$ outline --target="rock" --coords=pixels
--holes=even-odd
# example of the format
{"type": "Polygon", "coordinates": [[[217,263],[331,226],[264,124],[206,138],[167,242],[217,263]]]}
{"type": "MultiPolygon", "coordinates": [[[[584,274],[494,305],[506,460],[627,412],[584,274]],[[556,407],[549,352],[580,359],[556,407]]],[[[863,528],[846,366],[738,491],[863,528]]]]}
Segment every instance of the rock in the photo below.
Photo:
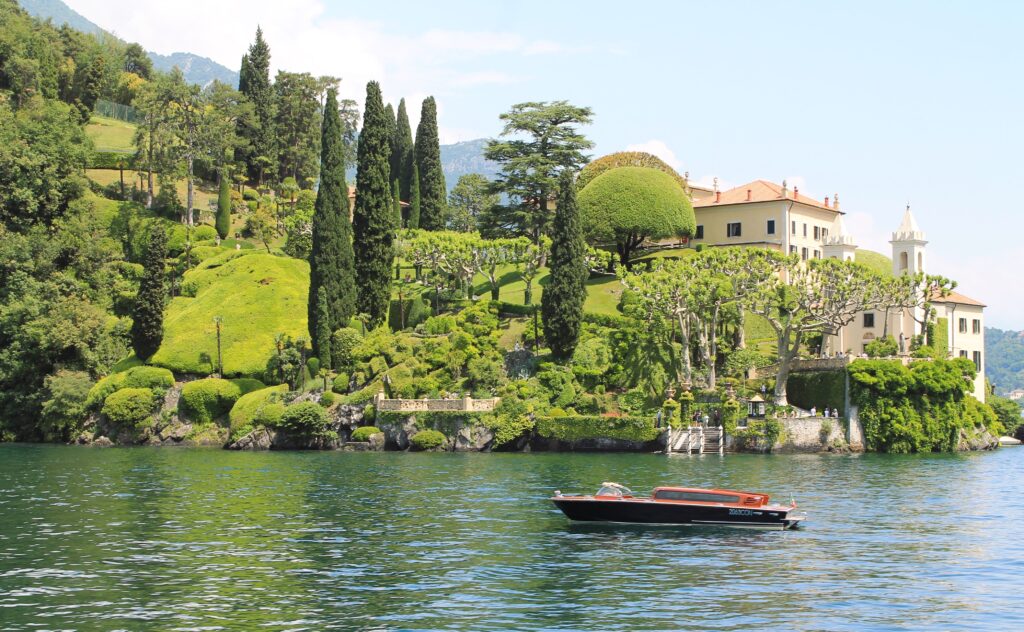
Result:
{"type": "Polygon", "coordinates": [[[92,445],[102,447],[109,447],[115,445],[110,439],[102,435],[97,437],[92,441],[92,445]]]}
{"type": "Polygon", "coordinates": [[[227,446],[227,449],[236,450],[269,450],[272,446],[274,442],[274,434],[266,428],[260,428],[253,431],[227,446]]]}
{"type": "Polygon", "coordinates": [[[381,433],[376,433],[370,436],[368,443],[370,447],[369,449],[373,451],[383,451],[385,447],[386,437],[384,433],[380,432],[381,433]]]}
{"type": "Polygon", "coordinates": [[[494,432],[482,425],[472,425],[470,426],[463,426],[459,428],[454,439],[454,444],[453,449],[456,451],[489,451],[494,440],[494,432]]]}

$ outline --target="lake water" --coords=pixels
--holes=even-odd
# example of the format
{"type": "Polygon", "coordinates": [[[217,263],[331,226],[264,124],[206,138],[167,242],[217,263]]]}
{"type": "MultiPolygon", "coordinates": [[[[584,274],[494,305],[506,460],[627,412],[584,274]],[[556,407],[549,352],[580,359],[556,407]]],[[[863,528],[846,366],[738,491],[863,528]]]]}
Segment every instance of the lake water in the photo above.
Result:
{"type": "Polygon", "coordinates": [[[588,454],[234,453],[216,450],[155,448],[121,449],[4,445],[0,447],[0,630],[320,630],[324,629],[597,630],[696,629],[1024,629],[1020,600],[1024,587],[1024,448],[991,453],[935,456],[687,456],[588,454]],[[785,503],[793,495],[810,516],[803,530],[779,532],[570,524],[546,499],[553,490],[593,492],[603,480],[617,480],[643,492],[660,483],[731,487],[771,493],[785,503]]]}

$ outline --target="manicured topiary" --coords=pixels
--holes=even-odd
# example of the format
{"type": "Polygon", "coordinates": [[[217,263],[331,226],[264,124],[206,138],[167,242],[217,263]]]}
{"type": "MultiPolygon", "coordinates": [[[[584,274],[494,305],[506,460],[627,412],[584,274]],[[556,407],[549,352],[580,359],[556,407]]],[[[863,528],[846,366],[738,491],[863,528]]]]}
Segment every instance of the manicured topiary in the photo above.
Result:
{"type": "Polygon", "coordinates": [[[443,433],[431,429],[427,429],[417,433],[410,438],[410,442],[413,448],[418,451],[423,451],[435,449],[445,444],[448,440],[443,433]]]}
{"type": "Polygon", "coordinates": [[[168,370],[160,367],[142,366],[136,366],[124,372],[112,374],[102,379],[92,386],[86,399],[86,407],[93,410],[98,409],[109,395],[123,388],[147,388],[162,391],[174,385],[174,375],[168,370]]]}
{"type": "Polygon", "coordinates": [[[179,402],[179,413],[184,417],[199,423],[209,422],[228,413],[236,402],[243,394],[262,388],[262,383],[252,379],[228,380],[217,378],[208,378],[187,383],[182,389],[181,398],[179,402]]]}
{"type": "Polygon", "coordinates": [[[597,177],[579,192],[578,199],[584,232],[588,239],[598,243],[615,243],[622,263],[628,265],[633,252],[646,238],[654,239],[693,234],[696,226],[692,204],[685,192],[671,176],[659,170],[639,167],[620,167],[606,172],[597,177]]]}
{"type": "Polygon", "coordinates": [[[677,171],[656,156],[645,152],[618,152],[597,158],[585,166],[579,173],[576,183],[578,189],[582,189],[599,176],[609,170],[622,167],[640,167],[656,169],[670,175],[683,188],[687,188],[687,182],[677,171]]]}
{"type": "Polygon", "coordinates": [[[307,401],[291,405],[286,408],[277,425],[282,429],[297,434],[314,437],[320,437],[328,434],[329,419],[325,410],[316,403],[307,401]]]}
{"type": "Polygon", "coordinates": [[[230,410],[229,416],[232,438],[243,436],[256,425],[275,425],[284,411],[284,405],[276,402],[276,398],[287,392],[288,386],[284,384],[252,391],[239,397],[230,410]]]}
{"type": "Polygon", "coordinates": [[[350,377],[348,373],[340,373],[333,379],[332,388],[333,392],[340,394],[347,394],[349,389],[349,383],[350,377]]]}
{"type": "Polygon", "coordinates": [[[104,402],[102,412],[112,423],[124,427],[134,428],[146,420],[153,412],[156,406],[156,399],[154,391],[148,388],[124,388],[108,396],[104,402]]]}
{"type": "Polygon", "coordinates": [[[216,229],[217,233],[221,239],[225,239],[229,236],[231,225],[231,210],[230,179],[225,169],[220,175],[220,185],[218,199],[218,208],[216,218],[216,229]]]}
{"type": "Polygon", "coordinates": [[[364,442],[369,441],[369,438],[375,434],[382,433],[379,429],[373,426],[364,426],[356,429],[351,436],[351,441],[356,442],[364,442]]]}
{"type": "Polygon", "coordinates": [[[333,366],[334,370],[349,371],[353,366],[354,360],[353,355],[353,351],[363,339],[362,333],[357,329],[349,327],[344,327],[334,332],[331,342],[331,347],[333,366]]]}
{"type": "Polygon", "coordinates": [[[322,393],[319,403],[322,407],[327,408],[331,406],[335,403],[337,398],[334,392],[326,391],[322,393]]]}

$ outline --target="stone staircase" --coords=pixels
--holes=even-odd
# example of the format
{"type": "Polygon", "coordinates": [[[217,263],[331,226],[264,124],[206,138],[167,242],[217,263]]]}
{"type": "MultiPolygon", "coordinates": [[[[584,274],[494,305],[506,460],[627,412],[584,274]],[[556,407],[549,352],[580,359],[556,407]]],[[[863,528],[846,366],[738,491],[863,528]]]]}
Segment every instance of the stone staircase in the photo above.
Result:
{"type": "Polygon", "coordinates": [[[694,454],[715,453],[722,454],[724,450],[724,431],[720,428],[705,428],[700,426],[690,427],[670,430],[665,453],[679,453],[694,454]]]}

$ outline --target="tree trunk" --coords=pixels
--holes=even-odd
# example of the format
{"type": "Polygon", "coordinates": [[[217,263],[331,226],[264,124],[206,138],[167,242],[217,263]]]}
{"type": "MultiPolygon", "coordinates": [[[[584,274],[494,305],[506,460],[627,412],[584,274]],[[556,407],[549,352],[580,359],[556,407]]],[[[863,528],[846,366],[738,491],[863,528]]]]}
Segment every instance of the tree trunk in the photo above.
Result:
{"type": "Polygon", "coordinates": [[[788,405],[786,383],[792,367],[792,363],[801,343],[802,336],[802,332],[798,332],[791,344],[789,338],[790,333],[788,328],[781,331],[778,336],[779,365],[774,393],[776,405],[788,405]]]}
{"type": "Polygon", "coordinates": [[[524,296],[524,305],[532,305],[532,278],[527,280],[526,281],[524,296]]]}
{"type": "Polygon", "coordinates": [[[717,343],[717,328],[719,316],[719,309],[717,306],[713,312],[711,323],[709,324],[710,338],[707,342],[708,344],[708,351],[706,361],[709,374],[708,381],[708,388],[713,390],[716,386],[716,369],[717,343]]]}
{"type": "Polygon", "coordinates": [[[188,169],[187,176],[187,217],[189,227],[194,225],[193,211],[194,199],[194,185],[193,162],[192,156],[189,156],[187,160],[187,165],[188,169]]]}
{"type": "Polygon", "coordinates": [[[746,349],[745,338],[745,311],[741,308],[739,308],[738,313],[739,315],[737,324],[734,335],[734,345],[736,349],[746,349]]]}
{"type": "Polygon", "coordinates": [[[495,280],[491,280],[491,301],[498,301],[500,293],[500,286],[495,280]]]}
{"type": "Polygon", "coordinates": [[[692,369],[690,356],[689,331],[684,313],[680,311],[677,314],[682,342],[683,350],[682,356],[684,375],[687,383],[692,384],[692,369]]]}

